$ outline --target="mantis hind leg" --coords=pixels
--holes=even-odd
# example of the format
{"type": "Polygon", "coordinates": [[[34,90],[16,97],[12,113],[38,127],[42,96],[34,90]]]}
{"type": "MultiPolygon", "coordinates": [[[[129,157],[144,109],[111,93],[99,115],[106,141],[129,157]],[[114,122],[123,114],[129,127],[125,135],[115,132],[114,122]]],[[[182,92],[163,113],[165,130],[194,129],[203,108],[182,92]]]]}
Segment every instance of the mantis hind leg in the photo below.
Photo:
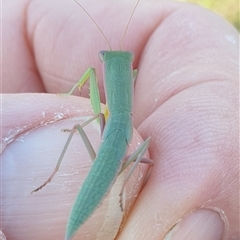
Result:
{"type": "Polygon", "coordinates": [[[127,182],[136,168],[140,162],[148,164],[150,167],[144,181],[143,186],[144,187],[150,175],[153,164],[153,160],[147,158],[143,158],[144,153],[145,153],[148,148],[149,142],[150,142],[150,138],[147,138],[138,148],[138,149],[129,156],[124,163],[121,170],[119,174],[121,174],[130,164],[134,162],[133,166],[132,166],[127,175],[125,179],[121,190],[119,195],[120,197],[120,201],[119,199],[121,209],[123,212],[123,203],[122,199],[124,190],[125,187],[127,182]]]}

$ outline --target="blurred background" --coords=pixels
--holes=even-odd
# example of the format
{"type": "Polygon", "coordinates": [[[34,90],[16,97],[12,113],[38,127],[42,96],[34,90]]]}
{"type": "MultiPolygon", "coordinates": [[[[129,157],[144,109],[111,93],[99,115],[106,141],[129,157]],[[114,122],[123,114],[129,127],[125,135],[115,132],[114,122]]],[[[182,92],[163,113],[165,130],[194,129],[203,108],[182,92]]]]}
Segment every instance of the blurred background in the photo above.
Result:
{"type": "Polygon", "coordinates": [[[208,8],[222,16],[234,25],[237,30],[240,31],[239,16],[239,0],[180,0],[178,1],[185,2],[189,2],[197,4],[205,7],[208,8]]]}

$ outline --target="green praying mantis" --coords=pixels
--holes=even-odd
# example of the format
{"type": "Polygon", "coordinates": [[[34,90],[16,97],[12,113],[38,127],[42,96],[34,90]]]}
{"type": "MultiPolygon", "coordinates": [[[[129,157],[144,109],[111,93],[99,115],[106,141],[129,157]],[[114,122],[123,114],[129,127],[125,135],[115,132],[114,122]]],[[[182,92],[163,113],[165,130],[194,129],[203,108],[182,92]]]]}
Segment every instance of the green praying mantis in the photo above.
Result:
{"type": "MultiPolygon", "coordinates": [[[[108,109],[105,114],[101,113],[100,99],[95,69],[89,68],[68,94],[72,94],[76,87],[81,88],[88,79],[90,80],[90,99],[94,114],[88,121],[81,125],[76,125],[72,128],[67,141],[60,156],[56,166],[50,177],[39,187],[31,192],[35,192],[39,190],[52,180],[59,168],[62,160],[75,131],[77,130],[81,136],[91,158],[93,162],[93,164],[78,194],[72,209],[68,222],[65,239],[70,240],[78,230],[91,215],[103,200],[110,190],[117,177],[133,162],[134,162],[124,181],[120,194],[120,206],[123,211],[122,196],[125,185],[139,162],[146,163],[151,167],[153,163],[151,159],[142,158],[149,146],[150,138],[145,140],[132,155],[126,156],[127,150],[132,138],[133,132],[132,114],[133,104],[133,95],[134,83],[136,76],[136,71],[133,70],[132,65],[134,58],[132,52],[120,51],[112,51],[110,46],[110,51],[102,51],[98,54],[103,65],[104,79],[104,86],[107,105],[108,109]],[[95,152],[83,128],[85,126],[95,119],[100,119],[100,123],[102,135],[102,142],[97,154],[95,152]]],[[[97,24],[81,5],[75,0],[74,0],[92,20],[108,42],[105,36],[97,24]]],[[[134,12],[140,0],[138,0],[130,18],[124,34],[123,39],[134,12]]]]}

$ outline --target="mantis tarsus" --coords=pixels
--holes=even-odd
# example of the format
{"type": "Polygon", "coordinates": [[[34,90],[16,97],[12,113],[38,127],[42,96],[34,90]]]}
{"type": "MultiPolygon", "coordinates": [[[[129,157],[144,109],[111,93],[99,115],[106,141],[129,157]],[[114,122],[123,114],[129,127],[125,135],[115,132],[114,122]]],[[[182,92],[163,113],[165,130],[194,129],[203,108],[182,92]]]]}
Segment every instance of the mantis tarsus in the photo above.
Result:
{"type": "MultiPolygon", "coordinates": [[[[130,142],[131,142],[133,129],[132,118],[132,108],[134,81],[136,74],[132,67],[132,63],[134,58],[132,53],[121,51],[100,51],[99,56],[104,68],[104,84],[109,116],[107,117],[101,113],[99,92],[94,68],[89,68],[78,82],[69,93],[70,95],[77,86],[80,87],[90,78],[90,98],[93,109],[95,115],[82,125],[75,125],[72,130],[57,163],[54,171],[46,182],[31,192],[36,192],[47,184],[51,180],[58,170],[64,155],[74,133],[77,130],[80,134],[85,144],[93,163],[91,169],[82,186],[74,204],[69,220],[66,233],[66,240],[71,239],[80,226],[84,223],[99,205],[110,190],[118,175],[131,163],[135,161],[124,182],[120,195],[120,200],[122,195],[124,187],[127,181],[139,162],[143,162],[152,165],[152,160],[143,158],[143,156],[148,147],[150,138],[146,139],[131,156],[125,156],[130,142]],[[83,129],[87,124],[100,117],[100,124],[102,127],[102,143],[97,154],[97,156],[90,142],[83,129]],[[102,124],[106,118],[106,125],[102,124]]],[[[100,29],[96,23],[92,18],[78,2],[74,0],[90,17],[99,29],[100,29]]],[[[128,22],[128,26],[135,10],[140,0],[138,1],[128,22]]],[[[119,201],[122,209],[122,200],[119,201]]]]}

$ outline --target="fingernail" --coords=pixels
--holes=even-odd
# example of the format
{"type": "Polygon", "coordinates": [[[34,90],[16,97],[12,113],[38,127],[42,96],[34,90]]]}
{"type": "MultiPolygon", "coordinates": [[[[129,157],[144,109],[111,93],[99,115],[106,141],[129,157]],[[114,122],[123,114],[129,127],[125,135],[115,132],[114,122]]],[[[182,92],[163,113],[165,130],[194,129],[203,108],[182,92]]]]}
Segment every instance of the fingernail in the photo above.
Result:
{"type": "Polygon", "coordinates": [[[6,237],[2,231],[1,229],[0,231],[0,240],[6,240],[6,237]]]}
{"type": "Polygon", "coordinates": [[[218,212],[210,210],[204,209],[200,209],[195,211],[188,216],[176,225],[173,228],[166,236],[163,240],[201,240],[205,239],[210,240],[221,240],[223,236],[224,230],[224,224],[218,212]]]}

